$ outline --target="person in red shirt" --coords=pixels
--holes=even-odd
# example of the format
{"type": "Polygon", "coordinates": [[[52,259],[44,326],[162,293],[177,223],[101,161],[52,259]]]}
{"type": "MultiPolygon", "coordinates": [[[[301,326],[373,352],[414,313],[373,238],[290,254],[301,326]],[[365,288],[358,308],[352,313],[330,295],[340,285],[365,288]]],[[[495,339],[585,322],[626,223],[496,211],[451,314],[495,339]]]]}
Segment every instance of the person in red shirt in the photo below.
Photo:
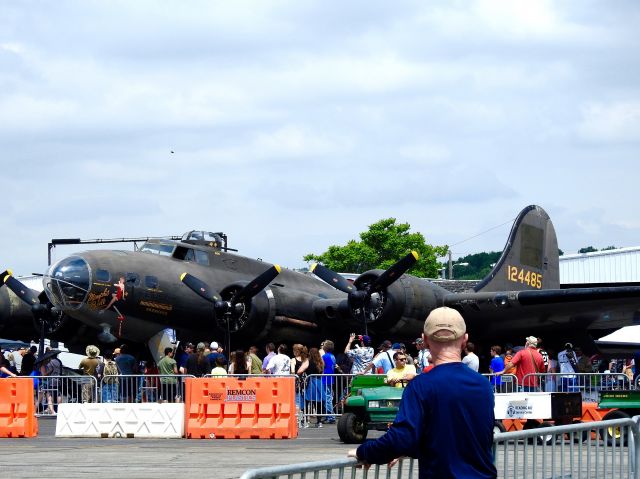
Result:
{"type": "Polygon", "coordinates": [[[526,337],[525,348],[517,352],[511,360],[505,364],[505,368],[503,372],[496,373],[496,376],[508,370],[513,366],[517,366],[516,375],[520,390],[524,392],[540,391],[539,384],[539,379],[536,373],[544,373],[546,370],[542,356],[537,349],[537,338],[533,336],[526,337]]]}

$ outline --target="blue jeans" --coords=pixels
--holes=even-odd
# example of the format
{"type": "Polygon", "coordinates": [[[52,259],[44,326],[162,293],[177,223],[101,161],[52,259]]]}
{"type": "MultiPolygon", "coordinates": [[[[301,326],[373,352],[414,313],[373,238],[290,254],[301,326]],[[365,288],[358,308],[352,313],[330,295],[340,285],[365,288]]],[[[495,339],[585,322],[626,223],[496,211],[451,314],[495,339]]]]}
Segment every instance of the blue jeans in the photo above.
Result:
{"type": "Polygon", "coordinates": [[[332,384],[325,384],[324,411],[327,415],[324,419],[324,421],[329,421],[334,422],[335,418],[333,408],[333,401],[332,384]]]}
{"type": "Polygon", "coordinates": [[[561,382],[559,392],[575,392],[580,390],[576,386],[576,380],[575,376],[571,377],[567,377],[563,376],[561,378],[561,382]]]}
{"type": "Polygon", "coordinates": [[[107,403],[118,402],[118,383],[109,384],[103,383],[102,388],[102,402],[107,403]]]}

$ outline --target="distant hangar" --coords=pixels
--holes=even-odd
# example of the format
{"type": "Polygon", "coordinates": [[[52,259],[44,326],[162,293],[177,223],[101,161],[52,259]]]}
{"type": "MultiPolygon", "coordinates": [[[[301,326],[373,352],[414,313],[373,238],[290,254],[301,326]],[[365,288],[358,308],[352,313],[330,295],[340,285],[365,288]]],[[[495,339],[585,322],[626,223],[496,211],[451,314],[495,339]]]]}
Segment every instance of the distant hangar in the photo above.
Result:
{"type": "Polygon", "coordinates": [[[559,257],[560,281],[562,287],[571,287],[575,285],[600,285],[605,286],[613,284],[620,285],[640,285],[640,247],[623,248],[579,254],[564,255],[559,257]]]}

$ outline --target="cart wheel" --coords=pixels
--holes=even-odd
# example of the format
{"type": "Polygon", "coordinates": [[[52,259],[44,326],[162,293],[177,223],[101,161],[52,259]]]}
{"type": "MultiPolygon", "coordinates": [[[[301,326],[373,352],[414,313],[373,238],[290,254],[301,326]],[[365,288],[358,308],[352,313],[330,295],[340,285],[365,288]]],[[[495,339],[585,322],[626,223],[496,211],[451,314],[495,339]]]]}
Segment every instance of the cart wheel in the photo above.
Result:
{"type": "MultiPolygon", "coordinates": [[[[608,427],[605,429],[600,431],[601,438],[606,441],[608,445],[625,446],[627,445],[627,433],[619,427],[608,427]]],[[[617,419],[627,419],[631,417],[628,414],[620,410],[613,410],[606,414],[602,419],[603,421],[617,419]]]]}
{"type": "Polygon", "coordinates": [[[366,438],[368,430],[367,429],[364,420],[351,412],[347,412],[338,417],[337,428],[340,439],[347,444],[362,443],[366,438]]]}

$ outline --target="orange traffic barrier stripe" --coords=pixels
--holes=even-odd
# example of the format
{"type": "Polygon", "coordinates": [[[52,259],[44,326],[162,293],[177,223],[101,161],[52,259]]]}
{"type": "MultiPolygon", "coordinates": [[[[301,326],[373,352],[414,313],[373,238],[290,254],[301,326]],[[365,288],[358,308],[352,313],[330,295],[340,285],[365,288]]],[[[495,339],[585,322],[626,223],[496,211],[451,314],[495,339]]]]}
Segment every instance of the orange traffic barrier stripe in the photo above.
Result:
{"type": "Polygon", "coordinates": [[[598,408],[598,404],[593,402],[582,402],[582,409],[583,413],[581,419],[582,422],[602,421],[604,416],[608,413],[615,409],[609,408],[604,408],[602,409],[598,408]]]}
{"type": "Polygon", "coordinates": [[[209,378],[187,378],[185,382],[185,437],[190,438],[235,438],[240,439],[265,438],[295,438],[298,434],[295,403],[295,377],[249,377],[240,379],[228,376],[209,378]]]}
{"type": "Polygon", "coordinates": [[[38,433],[38,423],[35,414],[34,391],[34,384],[32,378],[4,378],[0,380],[0,437],[35,437],[38,433]]]}

